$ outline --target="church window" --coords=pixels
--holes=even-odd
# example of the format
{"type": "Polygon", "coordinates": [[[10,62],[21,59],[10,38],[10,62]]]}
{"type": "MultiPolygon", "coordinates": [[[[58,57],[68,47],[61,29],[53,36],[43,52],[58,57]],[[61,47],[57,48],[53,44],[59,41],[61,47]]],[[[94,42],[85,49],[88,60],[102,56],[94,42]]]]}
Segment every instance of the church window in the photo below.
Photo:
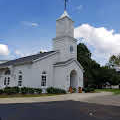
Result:
{"type": "Polygon", "coordinates": [[[10,77],[8,77],[7,85],[11,84],[10,83],[10,77]]]}
{"type": "Polygon", "coordinates": [[[46,72],[44,72],[46,71],[42,72],[41,81],[41,86],[46,86],[46,72]]]}
{"type": "Polygon", "coordinates": [[[72,54],[73,50],[73,46],[70,46],[70,51],[72,54]]]}
{"type": "Polygon", "coordinates": [[[5,86],[10,85],[10,77],[6,78],[8,77],[5,77],[4,82],[4,84],[5,86]]]}
{"type": "Polygon", "coordinates": [[[18,81],[18,86],[22,86],[22,81],[18,81]]]}
{"type": "Polygon", "coordinates": [[[20,69],[19,74],[22,74],[22,71],[20,69]]]}
{"type": "Polygon", "coordinates": [[[4,85],[6,85],[7,80],[6,76],[4,80],[4,85]]]}
{"type": "Polygon", "coordinates": [[[22,86],[22,71],[19,71],[18,82],[18,86],[22,86]]]}

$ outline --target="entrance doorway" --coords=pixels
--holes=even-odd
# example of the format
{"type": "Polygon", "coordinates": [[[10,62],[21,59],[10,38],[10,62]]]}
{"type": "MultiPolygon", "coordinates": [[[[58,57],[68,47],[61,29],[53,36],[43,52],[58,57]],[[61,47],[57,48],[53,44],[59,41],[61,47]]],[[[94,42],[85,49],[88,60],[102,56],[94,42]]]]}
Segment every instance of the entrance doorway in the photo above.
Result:
{"type": "Polygon", "coordinates": [[[74,70],[72,70],[70,74],[70,87],[75,88],[77,88],[78,81],[77,78],[77,72],[74,70]]]}

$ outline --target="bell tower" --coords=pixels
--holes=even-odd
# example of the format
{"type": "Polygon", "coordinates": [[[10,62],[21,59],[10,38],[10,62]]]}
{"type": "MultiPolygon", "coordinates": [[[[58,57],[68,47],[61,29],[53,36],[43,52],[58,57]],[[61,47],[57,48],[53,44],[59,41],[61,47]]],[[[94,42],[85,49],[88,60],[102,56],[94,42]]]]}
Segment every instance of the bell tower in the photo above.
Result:
{"type": "Polygon", "coordinates": [[[60,18],[56,20],[56,38],[53,39],[53,50],[55,51],[59,51],[60,55],[59,56],[59,62],[64,61],[66,61],[73,58],[77,59],[77,41],[74,37],[74,21],[72,21],[72,20],[69,16],[66,10],[64,12],[60,18]]]}
{"type": "Polygon", "coordinates": [[[77,59],[77,41],[74,37],[74,21],[72,21],[72,20],[69,16],[66,10],[66,4],[68,0],[65,0],[65,7],[64,12],[60,17],[60,18],[56,20],[56,38],[53,39],[53,50],[55,51],[59,51],[59,62],[66,61],[73,58],[76,59],[77,59]]]}

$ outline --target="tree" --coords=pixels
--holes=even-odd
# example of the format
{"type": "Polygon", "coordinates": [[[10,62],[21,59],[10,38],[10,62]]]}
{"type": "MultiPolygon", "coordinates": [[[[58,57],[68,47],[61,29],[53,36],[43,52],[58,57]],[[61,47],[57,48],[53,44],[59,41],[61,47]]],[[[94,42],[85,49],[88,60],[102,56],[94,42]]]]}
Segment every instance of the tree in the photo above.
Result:
{"type": "MultiPolygon", "coordinates": [[[[108,82],[112,85],[118,85],[120,82],[120,75],[113,69],[107,66],[105,66],[101,67],[100,64],[99,64],[94,60],[91,58],[91,53],[90,51],[85,44],[81,43],[79,45],[78,43],[77,50],[77,58],[80,63],[83,67],[85,71],[84,76],[84,86],[86,87],[91,86],[97,88],[102,88],[103,85],[107,82],[108,82]]],[[[117,59],[117,62],[115,62],[116,58],[116,56],[113,56],[111,57],[109,62],[111,63],[114,62],[114,63],[118,64],[118,62],[120,60],[120,56],[119,58],[118,56],[119,59],[118,61],[117,59]]]]}
{"type": "Polygon", "coordinates": [[[96,79],[97,81],[97,75],[94,74],[98,74],[98,70],[100,69],[100,65],[95,61],[91,59],[91,52],[90,51],[85,44],[81,43],[79,45],[78,43],[77,50],[77,58],[80,63],[83,67],[85,71],[84,75],[84,79],[85,83],[84,84],[86,87],[90,85],[94,85],[95,81],[96,79]]]}
{"type": "Polygon", "coordinates": [[[118,55],[112,55],[109,59],[109,64],[112,65],[120,65],[120,54],[118,55]]]}

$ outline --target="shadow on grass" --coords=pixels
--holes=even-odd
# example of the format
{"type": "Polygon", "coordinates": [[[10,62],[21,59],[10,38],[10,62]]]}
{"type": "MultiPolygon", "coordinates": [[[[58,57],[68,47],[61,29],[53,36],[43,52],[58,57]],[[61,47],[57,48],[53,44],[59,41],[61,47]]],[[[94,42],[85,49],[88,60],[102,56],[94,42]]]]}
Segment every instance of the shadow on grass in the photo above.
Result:
{"type": "Polygon", "coordinates": [[[108,106],[96,104],[87,103],[83,102],[73,101],[58,101],[56,102],[46,102],[34,103],[16,104],[0,104],[0,114],[1,120],[120,120],[120,107],[112,106],[108,106]]]}

